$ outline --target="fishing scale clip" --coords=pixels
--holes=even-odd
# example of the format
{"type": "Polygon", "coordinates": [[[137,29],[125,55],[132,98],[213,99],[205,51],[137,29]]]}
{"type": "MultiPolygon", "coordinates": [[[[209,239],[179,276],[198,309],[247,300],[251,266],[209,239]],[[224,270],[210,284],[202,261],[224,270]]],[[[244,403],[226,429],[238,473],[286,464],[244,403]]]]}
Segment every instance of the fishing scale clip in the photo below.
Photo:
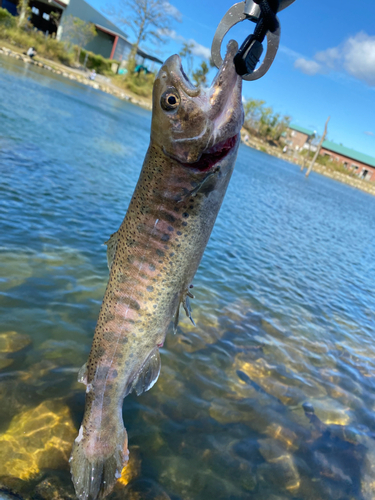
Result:
{"type": "Polygon", "coordinates": [[[280,40],[280,23],[276,13],[284,9],[296,0],[247,0],[235,4],[227,11],[220,23],[215,33],[211,49],[211,54],[212,60],[216,67],[219,69],[223,61],[221,54],[221,47],[224,37],[233,26],[244,20],[249,20],[257,24],[253,34],[249,35],[243,43],[235,56],[234,61],[237,73],[245,80],[249,81],[253,81],[258,79],[265,75],[271,66],[277,53],[280,40]],[[259,61],[263,51],[263,40],[267,36],[267,49],[265,57],[259,68],[255,69],[259,61]]]}

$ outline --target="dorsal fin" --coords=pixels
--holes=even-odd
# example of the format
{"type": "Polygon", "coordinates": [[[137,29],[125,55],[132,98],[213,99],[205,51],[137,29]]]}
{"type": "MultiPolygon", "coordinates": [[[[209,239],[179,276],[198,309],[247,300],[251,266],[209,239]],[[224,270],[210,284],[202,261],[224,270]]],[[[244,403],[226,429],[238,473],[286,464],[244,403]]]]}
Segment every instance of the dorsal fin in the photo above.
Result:
{"type": "Polygon", "coordinates": [[[138,396],[144,392],[150,389],[156,382],[159,376],[161,367],[161,362],[159,350],[158,348],[155,348],[150,355],[132,383],[130,391],[134,390],[138,396]]]}
{"type": "Polygon", "coordinates": [[[107,247],[107,261],[109,270],[111,270],[112,265],[115,255],[117,247],[119,236],[117,231],[110,236],[109,240],[104,243],[107,247]]]}

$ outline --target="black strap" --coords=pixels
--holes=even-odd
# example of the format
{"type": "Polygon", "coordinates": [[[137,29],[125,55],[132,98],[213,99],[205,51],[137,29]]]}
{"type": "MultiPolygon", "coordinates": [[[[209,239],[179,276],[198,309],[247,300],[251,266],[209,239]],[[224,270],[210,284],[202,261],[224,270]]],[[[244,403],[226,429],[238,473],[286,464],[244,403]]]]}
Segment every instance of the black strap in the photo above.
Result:
{"type": "Polygon", "coordinates": [[[279,6],[279,0],[252,0],[257,4],[258,4],[261,10],[261,14],[257,24],[253,35],[255,39],[262,43],[268,31],[275,32],[279,26],[276,16],[279,6]]]}
{"type": "Polygon", "coordinates": [[[234,63],[236,68],[236,72],[241,76],[252,73],[260,59],[263,49],[262,43],[268,31],[275,32],[279,26],[276,15],[279,7],[279,0],[254,0],[255,3],[259,5],[261,12],[253,34],[249,35],[243,43],[234,58],[234,63]]]}

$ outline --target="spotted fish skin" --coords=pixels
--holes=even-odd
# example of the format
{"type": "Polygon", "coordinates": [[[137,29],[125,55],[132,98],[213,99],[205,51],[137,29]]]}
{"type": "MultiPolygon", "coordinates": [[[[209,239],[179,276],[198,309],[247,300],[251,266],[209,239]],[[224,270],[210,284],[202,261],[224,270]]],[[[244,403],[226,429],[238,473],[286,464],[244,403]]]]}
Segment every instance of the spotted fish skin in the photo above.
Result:
{"type": "Polygon", "coordinates": [[[133,390],[138,394],[150,389],[157,379],[160,371],[160,358],[159,349],[163,344],[170,322],[176,317],[181,303],[185,301],[188,289],[198,267],[226,191],[232,173],[239,144],[239,133],[243,119],[241,99],[241,79],[236,75],[232,61],[237,48],[236,42],[230,42],[224,63],[211,88],[205,91],[193,87],[182,72],[179,56],[172,56],[161,68],[154,85],[151,141],[140,176],[124,220],[119,229],[108,242],[110,275],[100,312],[88,361],[78,377],[86,386],[86,400],[83,421],[74,445],[71,460],[72,476],[77,495],[81,500],[102,498],[110,492],[128,459],[127,436],[122,417],[123,398],[133,390]],[[162,101],[172,92],[178,105],[171,100],[172,111],[162,101]]]}

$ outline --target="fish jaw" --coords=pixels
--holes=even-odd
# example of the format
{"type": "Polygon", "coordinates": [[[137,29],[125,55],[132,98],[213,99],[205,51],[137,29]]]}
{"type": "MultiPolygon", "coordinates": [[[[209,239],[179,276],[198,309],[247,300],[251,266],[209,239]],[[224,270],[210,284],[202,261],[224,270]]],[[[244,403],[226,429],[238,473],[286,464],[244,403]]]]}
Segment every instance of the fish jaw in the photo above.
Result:
{"type": "Polygon", "coordinates": [[[236,41],[230,41],[227,47],[227,53],[224,61],[210,88],[206,89],[194,87],[186,76],[181,65],[181,58],[176,55],[170,57],[165,63],[159,72],[155,81],[153,95],[153,116],[151,134],[151,141],[161,147],[165,155],[175,159],[183,164],[193,164],[199,161],[202,155],[209,153],[211,149],[218,145],[224,145],[226,141],[232,139],[232,143],[227,142],[226,147],[233,146],[242,126],[244,117],[242,103],[242,80],[236,73],[233,59],[238,47],[236,41]],[[163,109],[163,100],[168,93],[175,95],[179,105],[170,110],[163,109]]]}

